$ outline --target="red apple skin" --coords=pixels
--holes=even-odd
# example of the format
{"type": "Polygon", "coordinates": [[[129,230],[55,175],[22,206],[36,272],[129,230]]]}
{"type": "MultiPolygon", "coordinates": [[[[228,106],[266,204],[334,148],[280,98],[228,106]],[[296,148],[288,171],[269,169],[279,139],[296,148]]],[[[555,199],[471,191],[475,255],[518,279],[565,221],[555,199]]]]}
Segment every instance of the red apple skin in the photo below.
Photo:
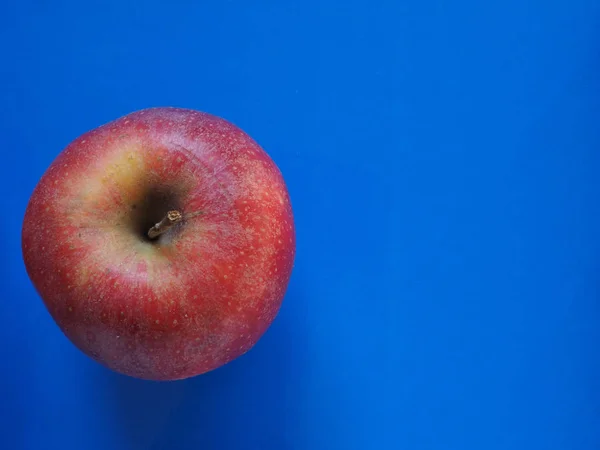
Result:
{"type": "Polygon", "coordinates": [[[22,251],[27,273],[49,312],[64,334],[85,354],[114,371],[137,378],[153,380],[177,380],[199,375],[224,365],[251,349],[274,320],[279,310],[290,279],[295,256],[295,230],[289,194],[279,169],[255,141],[232,123],[209,114],[181,108],[151,108],[126,115],[80,136],[63,150],[42,177],[29,200],[22,228],[22,251]],[[181,211],[185,219],[152,242],[143,235],[172,208],[181,211]]]}

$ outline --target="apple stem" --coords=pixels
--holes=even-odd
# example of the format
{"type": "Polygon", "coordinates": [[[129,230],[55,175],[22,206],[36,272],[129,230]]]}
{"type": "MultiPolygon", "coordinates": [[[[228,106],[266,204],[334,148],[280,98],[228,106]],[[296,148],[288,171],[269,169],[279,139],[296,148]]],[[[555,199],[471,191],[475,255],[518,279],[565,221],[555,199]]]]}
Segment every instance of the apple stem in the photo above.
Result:
{"type": "Polygon", "coordinates": [[[160,222],[155,224],[148,232],[148,236],[150,239],[154,239],[167,231],[174,225],[181,221],[183,218],[182,214],[178,210],[173,210],[168,212],[164,218],[160,222]]]}

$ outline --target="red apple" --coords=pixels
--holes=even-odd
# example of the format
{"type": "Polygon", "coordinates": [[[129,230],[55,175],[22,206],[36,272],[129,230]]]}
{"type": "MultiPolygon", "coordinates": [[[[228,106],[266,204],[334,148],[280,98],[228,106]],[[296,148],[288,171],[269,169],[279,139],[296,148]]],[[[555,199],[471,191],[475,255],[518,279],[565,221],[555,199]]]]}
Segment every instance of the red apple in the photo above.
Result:
{"type": "Polygon", "coordinates": [[[22,250],[27,273],[49,312],[65,335],[85,354],[116,372],[143,379],[162,380],[181,379],[205,373],[233,360],[253,347],[275,318],[288,285],[295,256],[295,233],[291,203],[282,175],[273,161],[247,133],[225,120],[199,111],[174,108],[154,108],[135,112],[86,133],[69,144],[47,170],[33,192],[25,214],[22,232],[22,250]]]}

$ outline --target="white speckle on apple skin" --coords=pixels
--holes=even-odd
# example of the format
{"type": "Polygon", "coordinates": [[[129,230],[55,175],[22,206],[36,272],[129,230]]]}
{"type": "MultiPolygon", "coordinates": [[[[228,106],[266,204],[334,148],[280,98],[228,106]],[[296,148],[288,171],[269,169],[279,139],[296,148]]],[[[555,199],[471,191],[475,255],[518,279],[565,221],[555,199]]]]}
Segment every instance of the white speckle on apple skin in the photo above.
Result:
{"type": "Polygon", "coordinates": [[[156,108],[134,113],[83,135],[68,146],[46,172],[32,196],[23,225],[23,256],[31,279],[60,328],[82,351],[113,370],[140,378],[159,380],[186,378],[215,369],[248,351],[268,328],[279,310],[292,270],[295,254],[295,235],[291,203],[280,171],[258,144],[232,124],[208,114],[173,108],[156,108]],[[162,188],[172,191],[183,213],[202,212],[161,237],[157,243],[148,243],[131,230],[131,205],[143,203],[149,189],[162,188]],[[66,273],[71,272],[72,288],[66,290],[66,273]],[[70,167],[66,177],[63,165],[70,167]]]}

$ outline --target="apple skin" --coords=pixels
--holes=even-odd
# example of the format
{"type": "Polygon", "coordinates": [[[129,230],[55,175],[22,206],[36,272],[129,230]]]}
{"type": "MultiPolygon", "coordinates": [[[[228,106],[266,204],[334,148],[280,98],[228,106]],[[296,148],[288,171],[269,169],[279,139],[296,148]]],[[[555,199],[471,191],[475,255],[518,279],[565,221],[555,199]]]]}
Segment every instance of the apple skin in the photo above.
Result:
{"type": "Polygon", "coordinates": [[[71,342],[85,354],[114,371],[137,378],[152,380],[175,380],[195,376],[220,367],[252,349],[276,317],[288,285],[294,263],[296,241],[293,214],[288,192],[279,168],[252,138],[230,122],[209,114],[188,109],[159,107],[134,112],[83,134],[68,145],[52,163],[32,193],[22,226],[22,251],[27,273],[55,322],[71,342]],[[186,218],[153,241],[145,232],[174,208],[186,218]]]}

